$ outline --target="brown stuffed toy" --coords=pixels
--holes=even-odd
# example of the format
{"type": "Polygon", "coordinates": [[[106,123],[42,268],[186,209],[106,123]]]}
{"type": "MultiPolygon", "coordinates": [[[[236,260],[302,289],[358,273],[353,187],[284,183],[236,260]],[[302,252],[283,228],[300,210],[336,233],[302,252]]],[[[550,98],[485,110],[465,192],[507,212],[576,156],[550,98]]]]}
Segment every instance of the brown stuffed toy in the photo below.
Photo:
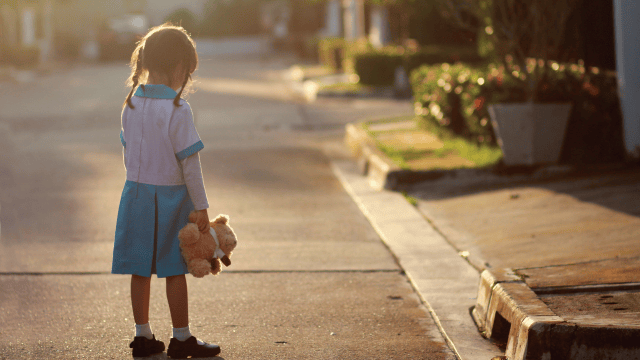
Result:
{"type": "Polygon", "coordinates": [[[231,265],[230,257],[237,244],[237,239],[233,230],[229,225],[229,219],[227,215],[220,214],[214,220],[210,222],[210,229],[202,233],[198,229],[195,223],[197,216],[195,212],[189,214],[189,222],[184,228],[180,230],[178,237],[182,254],[187,264],[188,270],[194,277],[201,278],[210,273],[217,275],[221,270],[220,262],[224,263],[227,267],[231,265]]]}

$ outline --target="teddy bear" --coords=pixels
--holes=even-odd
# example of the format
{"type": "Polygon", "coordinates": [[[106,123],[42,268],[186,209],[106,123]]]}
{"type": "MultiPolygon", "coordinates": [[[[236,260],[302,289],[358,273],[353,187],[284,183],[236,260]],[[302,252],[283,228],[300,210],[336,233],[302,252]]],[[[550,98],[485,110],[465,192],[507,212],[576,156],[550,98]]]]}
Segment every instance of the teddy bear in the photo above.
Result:
{"type": "Polygon", "coordinates": [[[218,215],[213,221],[210,221],[210,228],[203,233],[200,232],[196,224],[197,214],[192,211],[189,216],[189,223],[179,231],[178,235],[180,248],[183,256],[187,264],[188,270],[194,277],[201,278],[210,273],[217,275],[221,270],[220,261],[227,267],[231,265],[230,257],[237,244],[237,239],[233,230],[229,225],[229,216],[222,214],[218,215]]]}

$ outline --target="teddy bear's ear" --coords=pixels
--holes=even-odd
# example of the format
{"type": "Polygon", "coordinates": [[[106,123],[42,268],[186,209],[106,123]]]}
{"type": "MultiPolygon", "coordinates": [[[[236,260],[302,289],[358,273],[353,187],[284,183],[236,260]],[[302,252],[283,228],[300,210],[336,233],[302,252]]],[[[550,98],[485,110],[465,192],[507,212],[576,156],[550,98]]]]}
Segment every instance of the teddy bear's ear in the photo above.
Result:
{"type": "Polygon", "coordinates": [[[220,214],[214,219],[213,223],[222,224],[227,224],[229,220],[228,215],[220,214]]]}

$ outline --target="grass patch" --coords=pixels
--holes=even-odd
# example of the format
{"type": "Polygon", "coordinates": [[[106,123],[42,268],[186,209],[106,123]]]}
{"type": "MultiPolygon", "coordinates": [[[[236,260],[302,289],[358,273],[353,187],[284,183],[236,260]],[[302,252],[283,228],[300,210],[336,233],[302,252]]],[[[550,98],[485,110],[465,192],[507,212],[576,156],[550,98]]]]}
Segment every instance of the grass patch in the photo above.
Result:
{"type": "Polygon", "coordinates": [[[398,116],[380,119],[377,118],[373,119],[373,118],[368,121],[365,118],[365,122],[362,123],[363,127],[367,128],[367,129],[371,126],[369,125],[390,124],[411,121],[415,118],[413,115],[408,116],[406,115],[400,115],[402,116],[398,116]]]}
{"type": "Polygon", "coordinates": [[[404,116],[362,123],[363,129],[375,140],[376,146],[402,169],[419,171],[424,170],[468,168],[480,168],[487,167],[497,164],[503,156],[500,147],[480,145],[442,129],[417,126],[415,118],[404,116]]]}
{"type": "Polygon", "coordinates": [[[410,167],[406,161],[405,151],[399,151],[398,149],[388,146],[381,142],[376,141],[377,147],[390,158],[400,167],[406,170],[410,169],[410,167]]]}
{"type": "Polygon", "coordinates": [[[456,153],[463,158],[475,163],[476,167],[486,167],[494,165],[498,163],[502,157],[502,152],[499,147],[492,147],[484,145],[480,146],[476,144],[460,138],[455,139],[444,140],[445,147],[442,150],[443,152],[456,153]]]}
{"type": "Polygon", "coordinates": [[[476,167],[485,167],[495,165],[501,160],[503,155],[501,150],[498,146],[482,145],[475,143],[457,135],[447,129],[433,125],[423,121],[418,122],[416,118],[416,120],[424,130],[434,134],[444,142],[443,151],[453,151],[458,153],[462,157],[476,164],[476,167]]]}
{"type": "Polygon", "coordinates": [[[412,206],[417,207],[418,205],[418,200],[414,197],[407,194],[407,192],[402,192],[402,194],[405,198],[412,206]]]}

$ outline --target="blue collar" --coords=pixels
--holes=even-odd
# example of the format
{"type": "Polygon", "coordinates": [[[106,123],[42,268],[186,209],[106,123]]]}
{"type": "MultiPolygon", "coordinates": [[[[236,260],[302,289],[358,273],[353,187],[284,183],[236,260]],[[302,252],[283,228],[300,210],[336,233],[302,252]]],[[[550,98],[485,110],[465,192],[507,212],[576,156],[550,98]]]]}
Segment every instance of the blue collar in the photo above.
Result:
{"type": "Polygon", "coordinates": [[[142,85],[138,87],[134,95],[136,96],[143,97],[161,99],[173,99],[177,96],[177,92],[167,86],[163,84],[149,84],[144,86],[144,90],[142,85]]]}

